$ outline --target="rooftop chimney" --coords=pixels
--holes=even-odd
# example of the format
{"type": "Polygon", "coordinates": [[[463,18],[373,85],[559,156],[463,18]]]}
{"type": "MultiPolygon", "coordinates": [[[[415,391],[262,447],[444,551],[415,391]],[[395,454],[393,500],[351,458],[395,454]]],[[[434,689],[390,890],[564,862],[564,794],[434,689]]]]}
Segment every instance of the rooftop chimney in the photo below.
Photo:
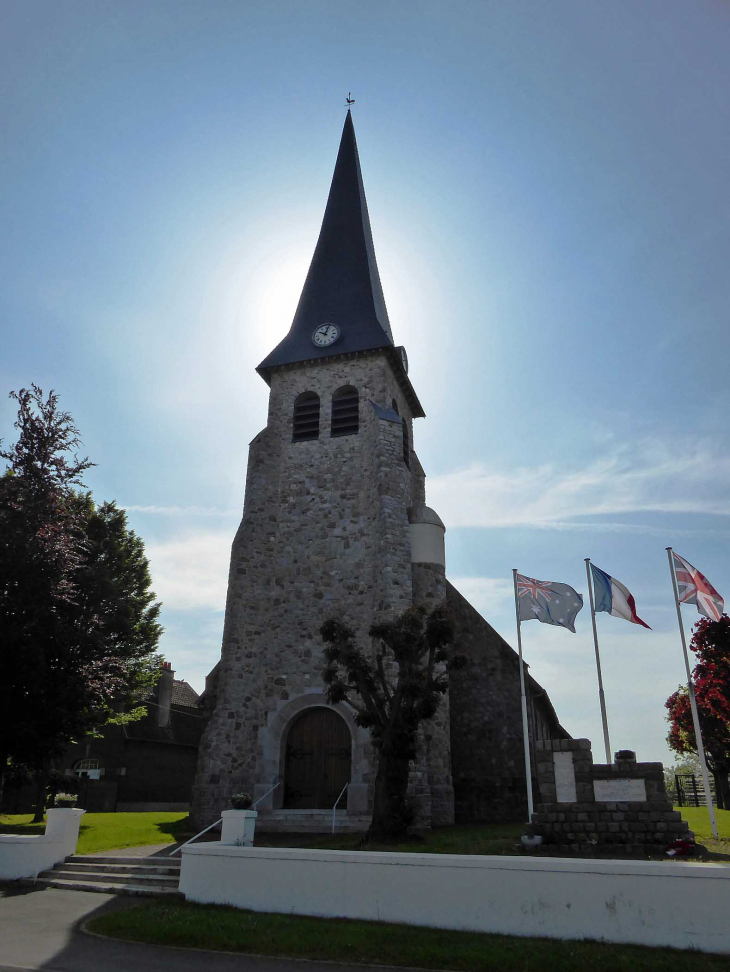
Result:
{"type": "Polygon", "coordinates": [[[158,727],[168,727],[170,723],[170,711],[175,673],[169,662],[163,662],[161,668],[161,674],[158,684],[158,727]]]}

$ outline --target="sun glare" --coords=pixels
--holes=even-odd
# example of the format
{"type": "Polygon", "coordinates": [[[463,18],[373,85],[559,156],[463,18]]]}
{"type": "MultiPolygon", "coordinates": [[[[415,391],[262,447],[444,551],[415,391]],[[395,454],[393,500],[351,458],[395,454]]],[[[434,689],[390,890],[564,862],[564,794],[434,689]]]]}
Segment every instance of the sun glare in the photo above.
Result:
{"type": "Polygon", "coordinates": [[[250,325],[251,343],[260,359],[269,353],[287,333],[291,325],[312,255],[298,249],[280,254],[277,260],[259,264],[250,276],[247,288],[245,313],[250,325]]]}

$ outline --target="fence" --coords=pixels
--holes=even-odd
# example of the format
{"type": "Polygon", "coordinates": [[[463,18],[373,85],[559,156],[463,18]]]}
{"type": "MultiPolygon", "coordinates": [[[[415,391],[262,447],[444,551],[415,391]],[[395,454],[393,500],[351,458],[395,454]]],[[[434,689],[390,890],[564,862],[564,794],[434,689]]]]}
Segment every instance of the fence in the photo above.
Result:
{"type": "MultiPolygon", "coordinates": [[[[676,801],[678,806],[693,807],[706,806],[704,784],[702,778],[693,774],[676,774],[675,778],[676,792],[676,801]]],[[[714,779],[710,776],[710,790],[713,803],[717,804],[714,779]]]]}

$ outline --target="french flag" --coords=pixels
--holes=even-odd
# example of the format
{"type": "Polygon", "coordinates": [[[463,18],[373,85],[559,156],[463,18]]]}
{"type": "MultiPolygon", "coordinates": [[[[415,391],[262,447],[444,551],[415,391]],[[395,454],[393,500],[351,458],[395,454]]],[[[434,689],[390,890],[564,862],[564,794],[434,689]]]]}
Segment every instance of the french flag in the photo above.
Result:
{"type": "Polygon", "coordinates": [[[612,616],[622,618],[633,623],[649,628],[651,627],[638,617],[633,596],[623,584],[591,563],[595,603],[595,612],[606,611],[612,616]]]}

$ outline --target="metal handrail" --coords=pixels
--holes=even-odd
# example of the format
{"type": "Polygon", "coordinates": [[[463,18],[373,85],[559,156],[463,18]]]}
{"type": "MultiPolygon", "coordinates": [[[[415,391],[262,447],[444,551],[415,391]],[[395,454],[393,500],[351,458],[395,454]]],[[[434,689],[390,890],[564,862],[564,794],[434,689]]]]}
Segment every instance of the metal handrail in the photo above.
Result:
{"type": "Polygon", "coordinates": [[[256,801],[252,804],[251,809],[252,810],[263,800],[279,786],[282,784],[278,781],[274,786],[270,788],[267,792],[256,801]]]}
{"type": "Polygon", "coordinates": [[[335,803],[333,808],[332,829],[332,833],[335,834],[335,819],[337,806],[340,800],[345,792],[347,788],[350,785],[349,780],[343,788],[335,803]]]}
{"type": "MultiPolygon", "coordinates": [[[[179,852],[186,846],[222,822],[222,817],[194,836],[170,853],[169,857],[179,852]]],[[[277,783],[253,804],[251,808],[252,809],[258,805],[261,801],[281,784],[277,783]]]]}
{"type": "Polygon", "coordinates": [[[194,841],[199,837],[206,833],[214,827],[221,823],[222,823],[222,818],[220,818],[180,846],[170,853],[170,857],[179,852],[186,846],[194,841]]]}

